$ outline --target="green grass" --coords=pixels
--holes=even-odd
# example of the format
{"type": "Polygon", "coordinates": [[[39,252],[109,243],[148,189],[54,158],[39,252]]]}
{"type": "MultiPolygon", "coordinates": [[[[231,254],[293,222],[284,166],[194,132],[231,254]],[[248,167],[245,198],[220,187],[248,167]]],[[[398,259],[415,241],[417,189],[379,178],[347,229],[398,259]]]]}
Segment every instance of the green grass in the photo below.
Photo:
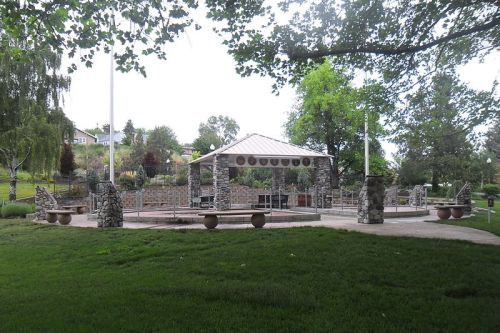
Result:
{"type": "Polygon", "coordinates": [[[0,220],[0,332],[496,332],[500,331],[500,247],[453,241],[385,237],[321,228],[177,231],[116,229],[102,230],[41,225],[11,220],[0,220]]]}
{"type": "MultiPolygon", "coordinates": [[[[474,216],[469,217],[461,219],[439,220],[435,222],[439,223],[453,225],[458,225],[488,231],[496,235],[500,236],[500,209],[499,207],[500,203],[498,200],[495,202],[495,206],[492,210],[496,212],[491,214],[491,223],[488,223],[488,215],[487,211],[480,211],[474,214],[474,216]]],[[[475,206],[483,208],[487,208],[487,200],[475,200],[475,206]]]]}
{"type": "MultiPolygon", "coordinates": [[[[16,186],[17,190],[17,198],[23,198],[33,196],[35,195],[35,189],[37,185],[40,186],[47,187],[47,183],[36,184],[29,182],[22,182],[18,181],[16,186]]],[[[0,182],[0,200],[8,200],[9,194],[9,182],[0,182]]],[[[56,190],[67,189],[68,186],[64,184],[56,184],[56,190]]],[[[53,184],[51,184],[49,190],[53,192],[53,184]]]]}

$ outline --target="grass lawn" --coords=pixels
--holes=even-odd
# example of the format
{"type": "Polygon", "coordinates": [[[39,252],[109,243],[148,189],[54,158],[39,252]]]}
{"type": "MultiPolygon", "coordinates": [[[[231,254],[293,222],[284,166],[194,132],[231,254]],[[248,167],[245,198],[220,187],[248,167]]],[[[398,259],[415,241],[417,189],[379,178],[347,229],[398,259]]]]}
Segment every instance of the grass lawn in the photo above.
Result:
{"type": "Polygon", "coordinates": [[[40,225],[14,220],[0,220],[0,332],[435,332],[500,332],[500,247],[453,241],[385,237],[321,228],[299,228],[279,230],[198,230],[182,231],[117,229],[102,230],[40,225]]]}
{"type": "MultiPolygon", "coordinates": [[[[22,182],[18,181],[17,186],[17,198],[23,198],[35,195],[35,189],[37,185],[47,187],[47,183],[40,184],[36,184],[29,182],[22,182]]],[[[0,200],[8,200],[9,192],[9,182],[0,182],[0,200]]],[[[68,186],[63,184],[56,184],[56,190],[67,189],[68,186]]],[[[53,187],[52,183],[49,190],[53,192],[53,187]]]]}
{"type": "MultiPolygon", "coordinates": [[[[496,212],[491,214],[491,223],[488,223],[488,215],[487,211],[480,211],[476,213],[472,216],[467,218],[459,219],[441,220],[435,221],[438,223],[453,225],[458,225],[488,231],[496,235],[500,236],[500,201],[496,199],[495,206],[492,210],[496,212]]],[[[484,200],[476,200],[476,204],[478,207],[487,208],[487,202],[484,200]]]]}

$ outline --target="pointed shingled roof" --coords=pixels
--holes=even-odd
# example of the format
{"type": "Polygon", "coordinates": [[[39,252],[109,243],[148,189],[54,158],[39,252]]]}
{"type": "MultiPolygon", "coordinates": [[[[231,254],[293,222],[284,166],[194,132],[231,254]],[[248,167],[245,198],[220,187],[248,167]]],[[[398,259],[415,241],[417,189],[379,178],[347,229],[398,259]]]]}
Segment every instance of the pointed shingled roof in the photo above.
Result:
{"type": "Polygon", "coordinates": [[[230,155],[246,155],[272,157],[331,157],[330,155],[302,148],[298,146],[261,135],[253,133],[248,135],[241,139],[222,147],[189,163],[199,163],[211,161],[215,155],[221,154],[230,155]]]}

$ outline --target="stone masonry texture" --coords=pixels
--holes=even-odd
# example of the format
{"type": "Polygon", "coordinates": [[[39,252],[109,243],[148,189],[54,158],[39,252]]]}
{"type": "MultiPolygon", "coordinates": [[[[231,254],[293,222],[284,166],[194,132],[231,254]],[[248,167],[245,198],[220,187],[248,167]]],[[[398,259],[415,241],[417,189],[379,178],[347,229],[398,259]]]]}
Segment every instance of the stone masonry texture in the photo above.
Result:
{"type": "Polygon", "coordinates": [[[214,205],[217,210],[226,210],[230,209],[231,198],[230,198],[229,175],[229,161],[227,155],[216,155],[214,159],[213,168],[214,192],[214,205]]]}
{"type": "Polygon", "coordinates": [[[373,224],[384,222],[384,197],[385,193],[383,176],[367,176],[359,196],[358,205],[358,223],[373,224]]]}
{"type": "Polygon", "coordinates": [[[102,228],[113,227],[123,227],[123,211],[122,202],[120,197],[116,189],[110,181],[109,183],[102,183],[99,185],[97,209],[97,226],[102,228]]]}

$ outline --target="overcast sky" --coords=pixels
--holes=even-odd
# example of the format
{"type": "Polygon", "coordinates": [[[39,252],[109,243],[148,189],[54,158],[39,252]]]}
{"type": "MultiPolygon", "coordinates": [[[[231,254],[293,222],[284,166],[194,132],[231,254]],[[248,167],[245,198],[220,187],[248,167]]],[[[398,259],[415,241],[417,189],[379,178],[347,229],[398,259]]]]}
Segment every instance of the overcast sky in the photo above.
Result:
{"type": "MultiPolygon", "coordinates": [[[[191,143],[198,135],[198,125],[212,115],[224,115],[234,118],[240,126],[239,138],[252,132],[283,140],[283,125],[295,99],[294,89],[290,87],[282,88],[278,97],[272,93],[272,79],[255,76],[242,78],[235,71],[234,60],[229,56],[217,35],[208,28],[209,22],[202,20],[203,29],[197,31],[191,29],[174,43],[167,45],[167,60],[158,60],[152,56],[143,59],[148,74],[147,79],[134,72],[125,74],[115,73],[114,117],[116,130],[122,130],[128,119],[132,119],[134,126],[152,129],[156,126],[167,125],[174,130],[180,143],[191,143]]],[[[96,60],[93,68],[89,69],[80,66],[78,71],[71,75],[72,79],[71,91],[65,96],[65,113],[79,129],[93,128],[109,122],[109,81],[110,65],[109,56],[102,54],[96,60]]],[[[486,64],[474,64],[460,71],[463,80],[470,83],[471,88],[480,89],[490,88],[494,79],[500,79],[500,56],[497,54],[488,58],[486,64]]],[[[394,151],[394,147],[384,145],[389,154],[394,151]]]]}

